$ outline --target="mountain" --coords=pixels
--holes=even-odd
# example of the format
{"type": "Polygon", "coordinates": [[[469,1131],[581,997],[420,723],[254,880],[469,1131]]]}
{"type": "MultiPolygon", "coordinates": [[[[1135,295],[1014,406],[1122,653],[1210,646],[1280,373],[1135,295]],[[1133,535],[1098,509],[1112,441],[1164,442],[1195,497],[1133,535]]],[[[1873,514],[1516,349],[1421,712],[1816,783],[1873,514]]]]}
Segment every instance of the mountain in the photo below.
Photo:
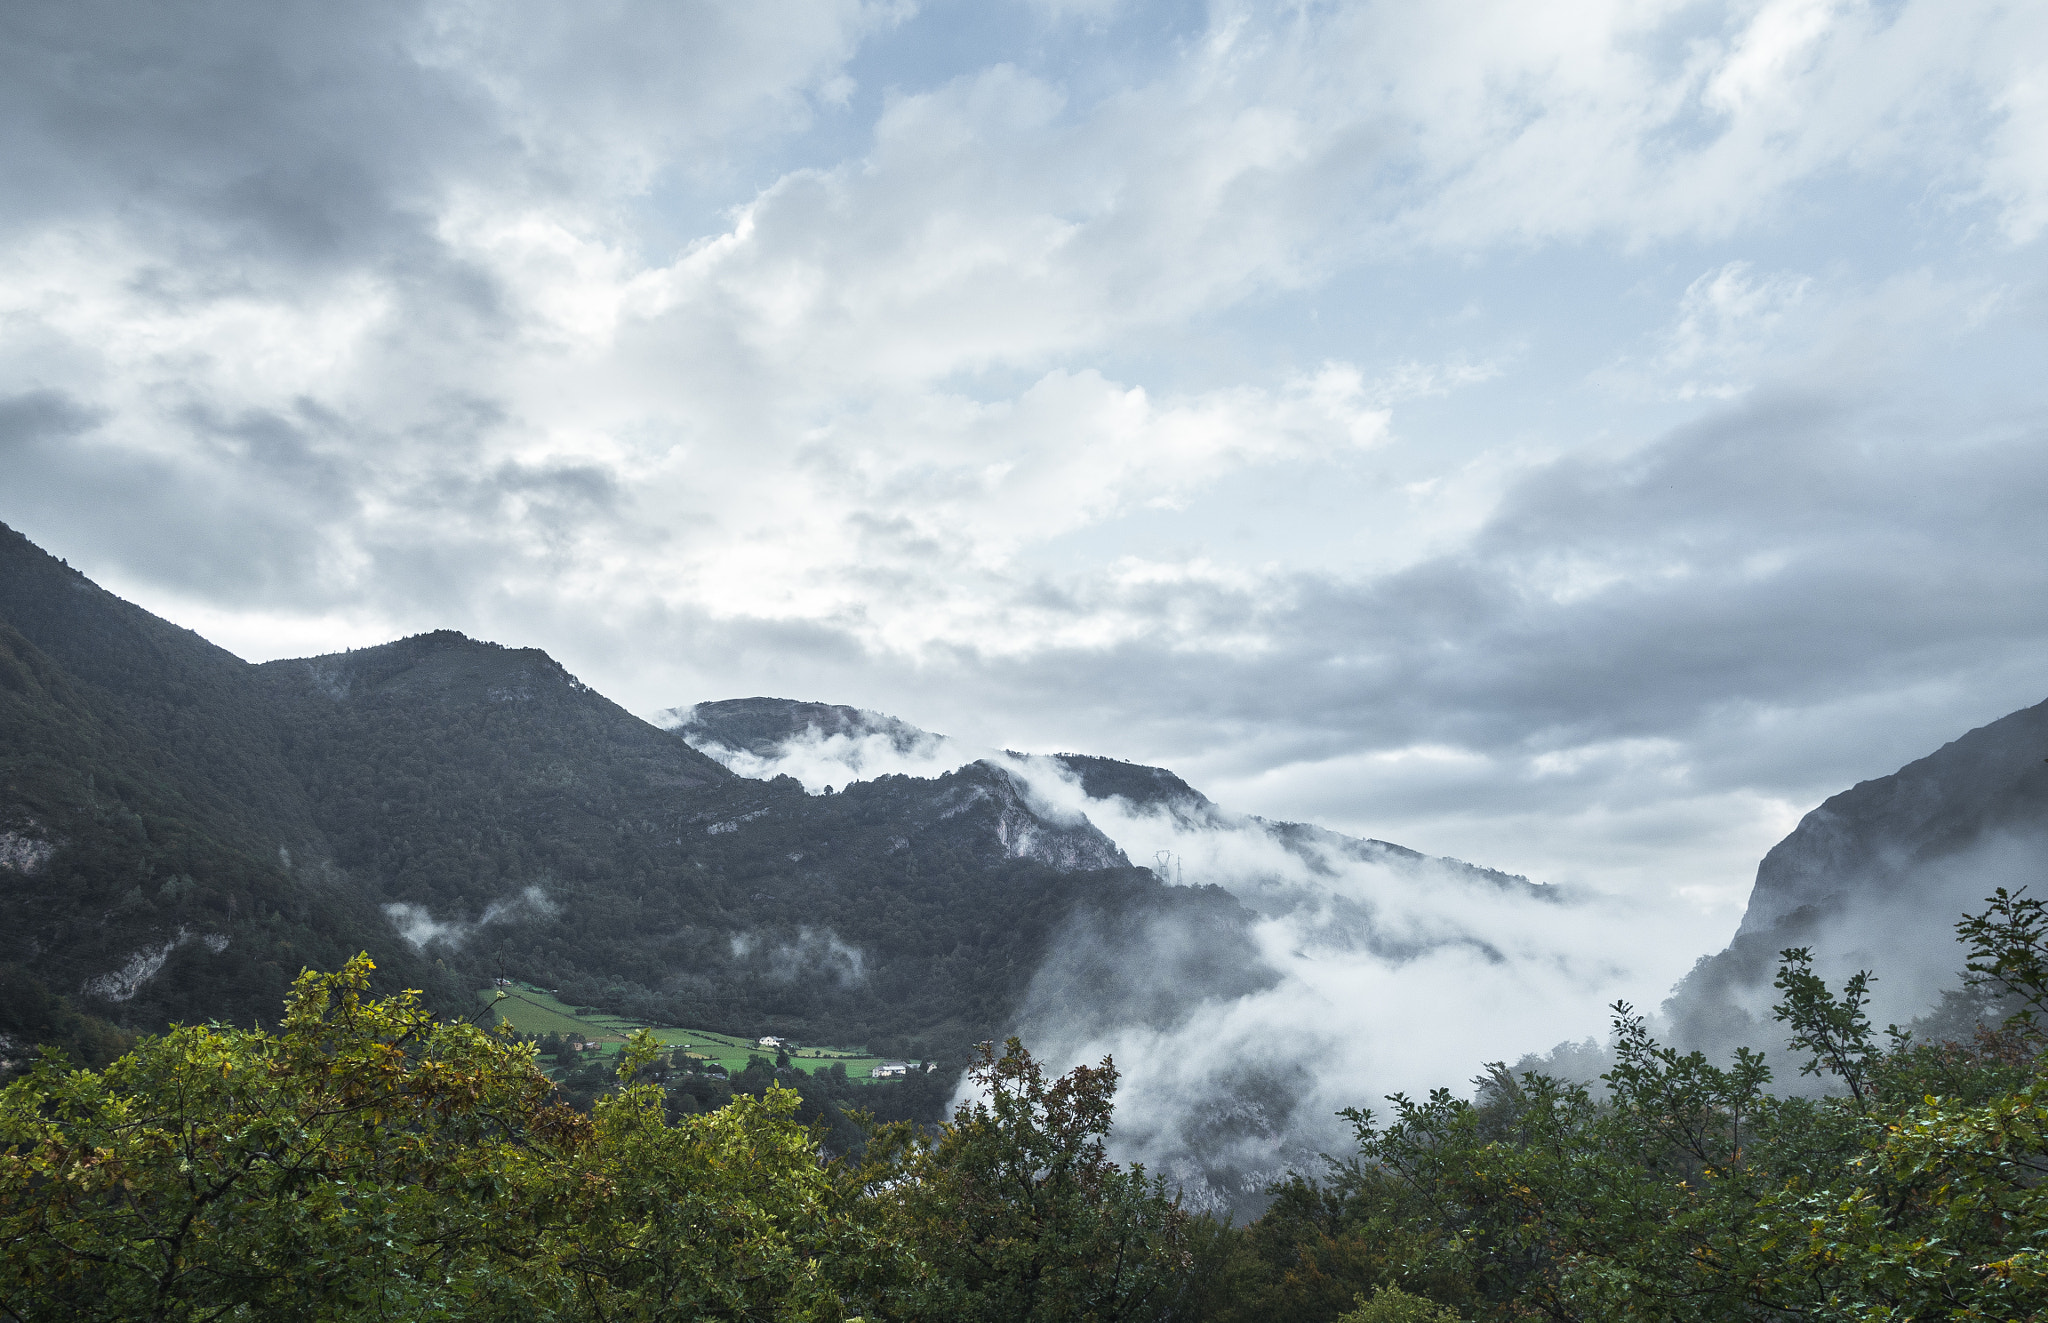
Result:
{"type": "Polygon", "coordinates": [[[294,974],[369,950],[385,986],[419,986],[442,1009],[467,1012],[490,979],[511,976],[558,990],[565,1001],[654,1021],[962,1062],[973,1042],[1019,1031],[1058,1064],[1115,1054],[1129,1090],[1122,1123],[1143,1158],[1216,1207],[1253,1208],[1273,1174],[1332,1145],[1338,1101],[1307,1063],[1341,1054],[1366,1088],[1381,1017],[1420,1014],[1395,996],[1343,993],[1417,969],[1491,971],[1528,959],[1522,919],[1569,899],[1519,877],[1319,828],[1230,813],[1168,769],[1092,755],[979,751],[877,712],[766,697],[700,703],[642,721],[586,686],[546,654],[439,631],[348,652],[253,665],[100,589],[11,530],[0,528],[0,1058],[36,1034],[61,1033],[83,1057],[174,1020],[270,1018],[294,974]]]}
{"type": "Polygon", "coordinates": [[[1064,870],[1129,867],[1122,850],[1082,815],[1061,815],[1036,799],[1011,771],[984,760],[945,756],[952,741],[885,714],[841,705],[764,697],[709,702],[657,712],[649,719],[728,768],[753,776],[769,775],[800,746],[828,748],[849,792],[874,794],[859,777],[872,766],[878,744],[886,762],[922,761],[938,778],[897,776],[897,801],[907,827],[926,832],[939,823],[956,820],[953,830],[965,828],[985,854],[1039,861],[1064,870]],[[930,796],[906,787],[912,783],[931,785],[930,796]]]}
{"type": "Polygon", "coordinates": [[[930,777],[885,776],[815,796],[789,778],[747,779],[593,692],[545,654],[435,632],[364,650],[254,666],[117,598],[0,525],[0,962],[133,1029],[175,1020],[272,1016],[292,975],[370,949],[389,982],[421,987],[453,1009],[489,976],[528,977],[580,1002],[660,1020],[953,1057],[1006,1026],[1061,926],[1081,908],[1120,923],[1182,909],[1229,930],[1251,917],[1220,890],[1166,887],[1081,816],[1039,805],[1004,768],[976,763],[930,777]]]}
{"type": "Polygon", "coordinates": [[[663,710],[649,718],[725,765],[748,776],[770,776],[788,769],[809,770],[811,780],[856,778],[878,764],[936,769],[968,762],[977,775],[1008,786],[993,793],[1009,807],[1003,817],[1017,829],[998,828],[1005,838],[1028,842],[1048,860],[1093,867],[1125,862],[1123,852],[1086,817],[1048,828],[1048,809],[1062,798],[1052,781],[1067,781],[1085,803],[1126,815],[1158,817],[1177,829],[1201,832],[1249,831],[1266,837],[1314,872],[1328,875],[1342,861],[1375,865],[1422,880],[1477,882],[1554,898],[1558,893],[1520,876],[1423,853],[1385,841],[1352,837],[1309,824],[1270,820],[1226,811],[1170,770],[1096,755],[1061,753],[1038,757],[1010,751],[976,750],[887,714],[848,706],[755,696],[663,710]]]}
{"type": "Polygon", "coordinates": [[[1982,910],[1984,897],[1999,885],[2015,890],[2048,876],[2048,702],[1980,727],[1889,775],[1860,783],[1815,808],[1761,860],[1741,926],[1727,949],[1703,960],[1678,987],[1666,1009],[1678,1038],[1688,1044],[1719,1048],[1775,1037],[1768,1028],[1771,987],[1780,949],[1812,946],[1822,971],[1837,979],[1862,967],[1878,972],[1874,1018],[1906,1020],[1928,1009],[1943,988],[1956,986],[1961,949],[1945,939],[1962,912],[1982,910]]]}
{"type": "Polygon", "coordinates": [[[1289,1170],[1319,1170],[1318,1155],[1343,1145],[1337,1109],[1417,1082],[1416,1052],[1434,1056],[1446,1014],[1468,1016],[1449,1036],[1471,1032],[1471,1018],[1499,1018],[1494,994],[1530,997],[1530,965],[1570,972],[1572,994],[1603,975],[1607,955],[1582,956],[1571,909],[1584,898],[1513,875],[1307,824],[1273,821],[1224,809],[1169,769],[1076,752],[1041,755],[972,747],[882,714],[850,707],[760,697],[670,710],[656,718],[732,769],[758,779],[790,774],[816,792],[842,786],[838,799],[883,781],[918,787],[969,776],[999,788],[1012,811],[1152,865],[1170,897],[1210,890],[1212,903],[1110,908],[1084,901],[1065,913],[1012,1018],[1018,1032],[1051,1063],[1114,1059],[1122,1073],[1116,1152],[1170,1178],[1190,1206],[1249,1217],[1265,1206],[1269,1184],[1289,1170]]]}

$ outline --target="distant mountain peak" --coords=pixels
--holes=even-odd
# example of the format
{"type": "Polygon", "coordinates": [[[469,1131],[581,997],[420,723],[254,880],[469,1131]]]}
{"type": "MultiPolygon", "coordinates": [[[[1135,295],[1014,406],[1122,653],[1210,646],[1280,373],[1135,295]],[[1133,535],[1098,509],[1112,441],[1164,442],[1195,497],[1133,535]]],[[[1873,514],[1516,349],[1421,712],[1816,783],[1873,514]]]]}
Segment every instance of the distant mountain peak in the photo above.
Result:
{"type": "Polygon", "coordinates": [[[1920,876],[1932,862],[1968,850],[1994,833],[2040,834],[2048,827],[2048,702],[2012,713],[1969,732],[1891,774],[1859,783],[1820,804],[1762,859],[1739,933],[1764,932],[1803,907],[1839,904],[1848,894],[1893,896],[1923,885],[1920,876]]]}
{"type": "MultiPolygon", "coordinates": [[[[755,696],[668,709],[649,718],[743,777],[758,779],[793,773],[814,792],[876,778],[909,780],[940,789],[942,805],[988,804],[982,833],[1014,857],[1031,858],[1065,870],[1124,866],[1138,840],[1151,842],[1137,852],[1156,860],[1177,857],[1177,848],[1159,848],[1158,828],[1202,834],[1241,831],[1265,838],[1296,858],[1309,874],[1332,878],[1348,864],[1381,865],[1430,886],[1449,881],[1560,901],[1566,893],[1515,874],[1422,853],[1390,842],[1359,839],[1308,824],[1275,821],[1225,810],[1168,768],[1088,754],[1034,755],[1011,750],[974,749],[877,711],[817,702],[755,696]],[[1119,841],[1088,815],[1099,810],[1131,837],[1119,841]],[[1081,791],[1081,810],[1053,782],[1070,780],[1081,791]],[[869,743],[879,740],[896,759],[869,743]]],[[[1154,870],[1171,882],[1184,880],[1185,869],[1161,862],[1154,870]]]]}
{"type": "Polygon", "coordinates": [[[316,691],[335,701],[366,698],[378,694],[407,694],[454,703],[528,701],[549,693],[565,694],[589,692],[585,686],[542,649],[516,648],[470,638],[455,630],[444,629],[411,636],[380,645],[311,657],[265,663],[261,670],[274,677],[300,676],[316,691]]]}

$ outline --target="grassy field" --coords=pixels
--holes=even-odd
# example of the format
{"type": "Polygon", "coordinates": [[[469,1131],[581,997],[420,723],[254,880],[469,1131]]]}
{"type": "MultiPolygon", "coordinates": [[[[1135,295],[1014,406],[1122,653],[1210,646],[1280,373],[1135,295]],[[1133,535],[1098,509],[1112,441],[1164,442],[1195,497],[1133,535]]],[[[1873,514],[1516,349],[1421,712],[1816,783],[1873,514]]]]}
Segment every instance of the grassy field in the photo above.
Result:
{"type": "MultiPolygon", "coordinates": [[[[580,1034],[608,1055],[616,1055],[628,1034],[645,1026],[666,1046],[683,1048],[692,1059],[720,1064],[733,1073],[743,1069],[752,1055],[772,1056],[750,1039],[707,1031],[641,1023],[614,1015],[582,1012],[561,1002],[552,993],[529,984],[515,983],[508,987],[483,990],[478,997],[495,1012],[493,1022],[508,1020],[523,1034],[580,1034]]],[[[811,1074],[842,1063],[850,1077],[863,1078],[882,1059],[859,1050],[806,1045],[790,1055],[792,1065],[811,1074]]]]}

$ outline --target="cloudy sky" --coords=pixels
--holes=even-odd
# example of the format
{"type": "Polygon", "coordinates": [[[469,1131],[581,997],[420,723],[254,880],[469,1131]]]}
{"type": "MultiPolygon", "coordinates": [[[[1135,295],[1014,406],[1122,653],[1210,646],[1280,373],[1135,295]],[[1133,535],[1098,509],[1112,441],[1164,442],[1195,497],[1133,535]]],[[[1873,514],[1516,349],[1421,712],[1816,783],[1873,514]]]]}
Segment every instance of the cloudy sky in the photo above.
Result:
{"type": "Polygon", "coordinates": [[[1622,893],[1689,920],[1701,951],[1731,931],[1757,856],[1818,800],[2048,693],[2048,7],[1960,0],[1246,5],[1092,0],[196,4],[29,0],[0,14],[0,516],[119,593],[255,659],[337,650],[440,626],[543,649],[635,711],[756,692],[867,705],[975,742],[1168,762],[1224,803],[1622,893]]]}

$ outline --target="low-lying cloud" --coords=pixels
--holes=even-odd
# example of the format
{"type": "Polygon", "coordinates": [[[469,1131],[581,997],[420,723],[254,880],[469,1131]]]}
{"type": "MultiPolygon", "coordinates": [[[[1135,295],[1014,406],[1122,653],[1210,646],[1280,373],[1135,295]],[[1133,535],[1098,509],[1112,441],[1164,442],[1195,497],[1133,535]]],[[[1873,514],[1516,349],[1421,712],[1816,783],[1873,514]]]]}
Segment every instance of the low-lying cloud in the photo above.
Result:
{"type": "Polygon", "coordinates": [[[842,940],[833,929],[799,926],[792,936],[753,931],[732,934],[728,943],[733,960],[754,965],[773,981],[788,983],[826,979],[845,989],[861,985],[867,978],[866,955],[858,948],[842,940]]]}
{"type": "MultiPolygon", "coordinates": [[[[691,738],[694,746],[741,776],[762,779],[785,774],[798,780],[812,794],[856,780],[870,780],[894,774],[931,778],[981,757],[984,752],[944,736],[912,728],[881,714],[864,712],[857,715],[867,723],[860,729],[825,731],[815,723],[767,752],[735,747],[712,738],[691,738]]],[[[687,727],[696,709],[680,708],[654,713],[649,719],[666,730],[687,727]]]]}
{"type": "Polygon", "coordinates": [[[384,904],[382,910],[402,938],[421,952],[434,943],[457,949],[482,928],[493,925],[549,918],[560,912],[560,908],[538,885],[531,885],[512,896],[491,902],[476,919],[436,919],[426,906],[400,902],[384,904]]]}
{"type": "MultiPolygon", "coordinates": [[[[1341,1107],[1378,1104],[1384,1093],[1462,1084],[1480,1066],[1604,1030],[1606,1005],[1620,996],[1652,1006],[1709,943],[1684,913],[1647,913],[1640,902],[1583,888],[1557,887],[1307,828],[1280,828],[1191,798],[1153,806],[1088,795],[1075,773],[1050,757],[978,751],[1018,782],[1036,811],[1056,820],[1086,819],[1174,885],[1220,885],[1252,914],[1246,928],[1222,930],[1210,920],[1155,916],[1134,932],[1079,912],[1030,986],[1017,1027],[1034,1051],[1058,1069],[1112,1055],[1123,1074],[1115,1139],[1119,1155],[1170,1175],[1198,1202],[1242,1207],[1279,1171],[1342,1145],[1341,1107]]],[[[814,790],[853,779],[856,767],[834,755],[880,755],[859,741],[812,732],[789,741],[788,759],[756,754],[756,775],[797,774],[814,790]]],[[[958,741],[938,741],[881,760],[893,771],[930,776],[957,766],[978,752],[958,741]]]]}

